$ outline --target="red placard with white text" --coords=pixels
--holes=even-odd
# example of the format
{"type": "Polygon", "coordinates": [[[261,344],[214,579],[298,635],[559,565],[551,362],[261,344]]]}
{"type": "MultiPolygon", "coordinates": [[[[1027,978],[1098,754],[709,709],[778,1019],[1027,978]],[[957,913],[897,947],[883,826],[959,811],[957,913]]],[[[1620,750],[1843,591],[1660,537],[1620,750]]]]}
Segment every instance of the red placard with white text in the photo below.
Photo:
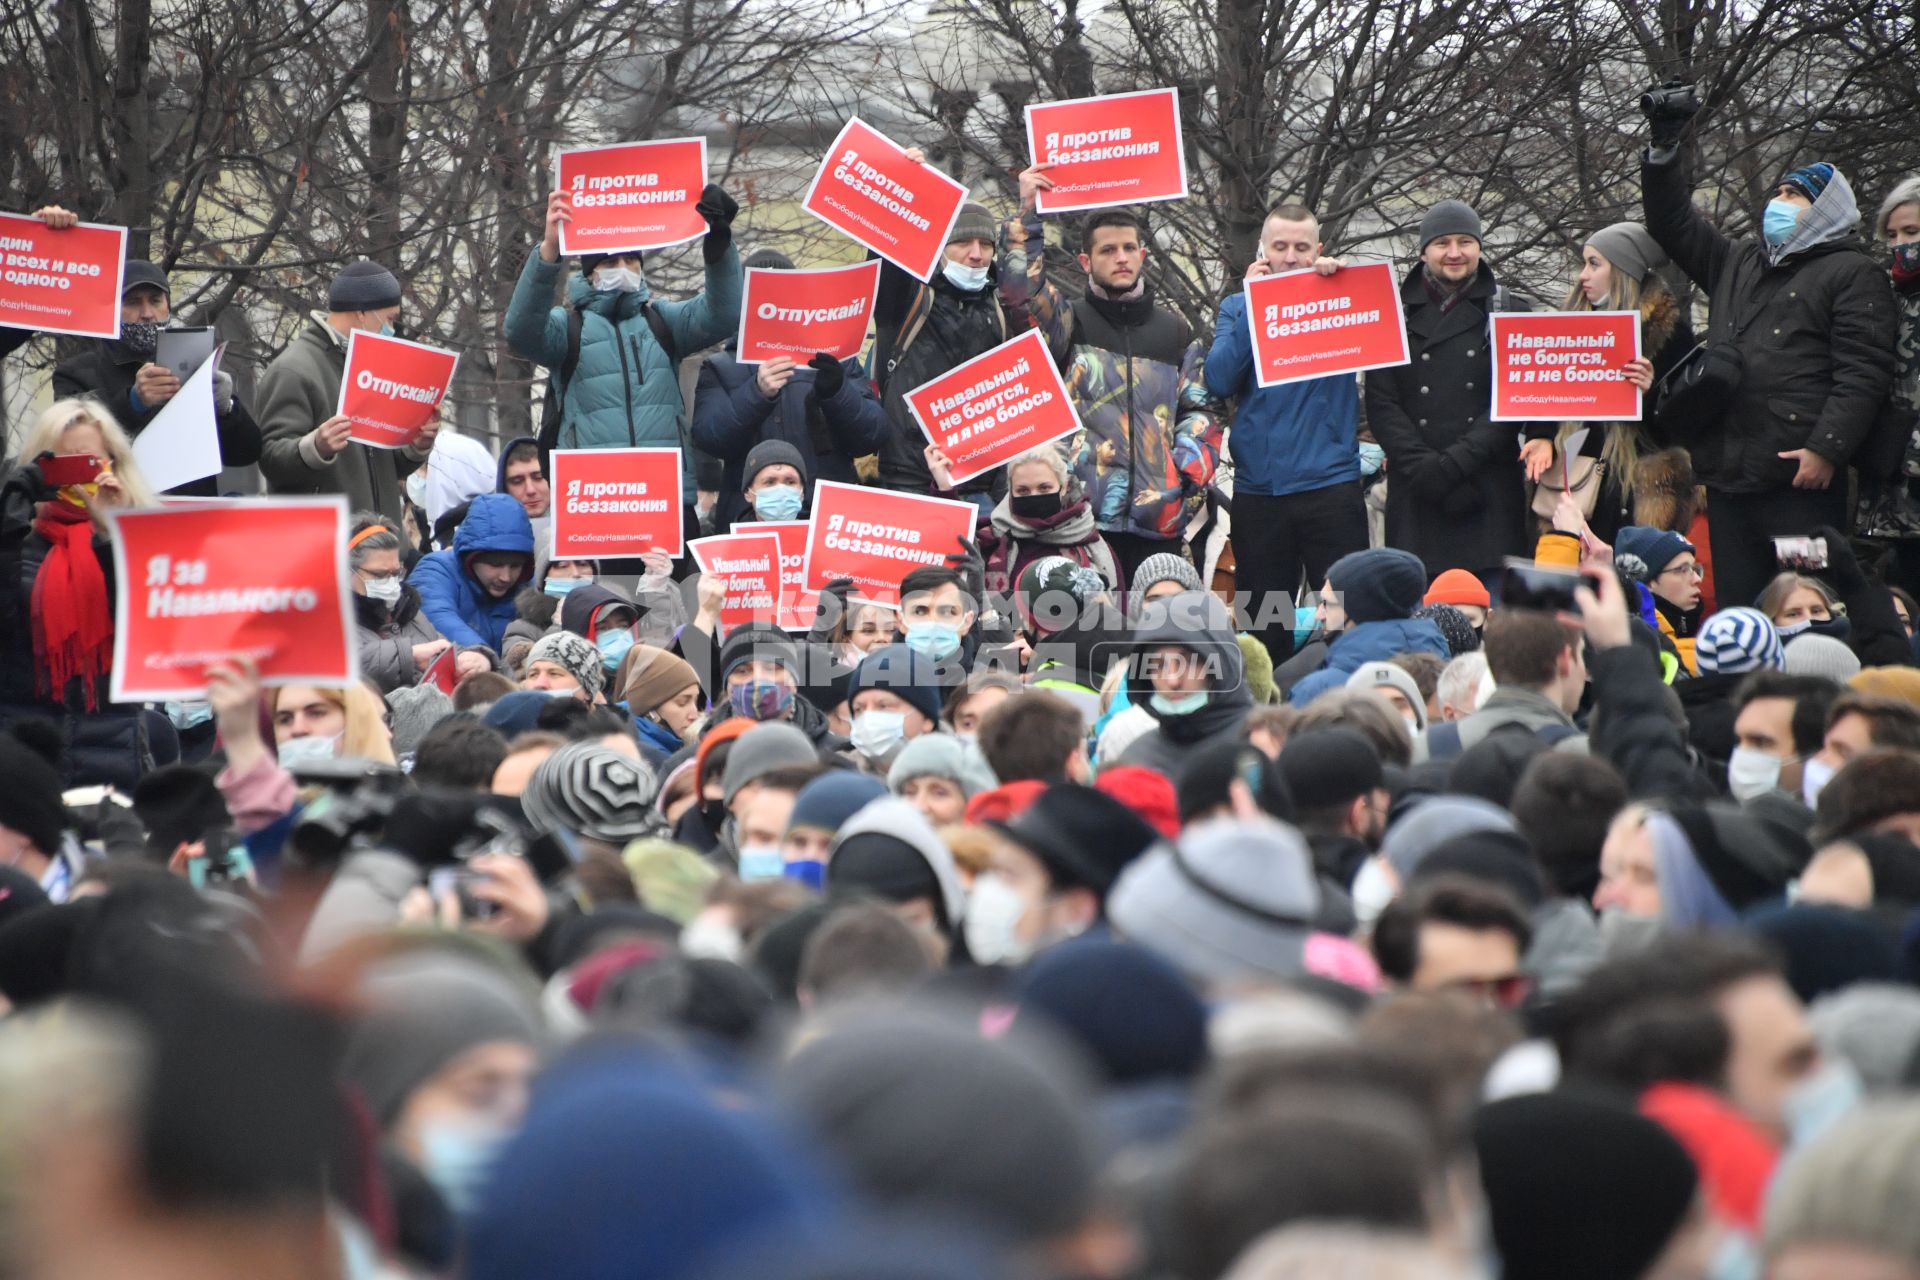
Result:
{"type": "Polygon", "coordinates": [[[880,264],[876,259],[846,267],[805,270],[747,269],[736,355],[742,364],[755,364],[784,356],[804,365],[820,352],[842,360],[857,356],[864,345],[877,289],[880,264]]]}
{"type": "Polygon", "coordinates": [[[567,255],[642,252],[685,243],[703,236],[709,228],[696,208],[707,180],[706,139],[686,138],[561,150],[556,160],[556,189],[570,193],[573,218],[560,224],[559,251],[567,255]]]}
{"type": "Polygon", "coordinates": [[[802,207],[844,234],[922,280],[930,280],[942,260],[948,236],[967,197],[967,188],[936,169],[908,158],[903,148],[856,118],[849,121],[836,138],[809,188],[802,207]]]}
{"type": "Polygon", "coordinates": [[[957,484],[990,471],[1029,450],[1077,431],[1081,425],[1041,332],[1031,329],[906,393],[905,401],[926,437],[945,454],[950,464],[952,482],[957,484]]]}
{"type": "Polygon", "coordinates": [[[771,533],[779,539],[782,571],[779,627],[791,631],[805,631],[811,628],[818,606],[819,592],[805,589],[804,580],[805,558],[810,521],[782,521],[778,522],[753,522],[732,525],[732,533],[771,533]]]}
{"type": "Polygon", "coordinates": [[[350,439],[374,448],[399,449],[411,444],[423,428],[434,420],[452,382],[458,362],[458,353],[402,339],[356,329],[350,335],[336,412],[353,418],[350,439]]]}
{"type": "Polygon", "coordinates": [[[127,231],[124,227],[86,223],[54,231],[36,217],[0,213],[0,326],[110,339],[119,337],[127,231]]]}
{"type": "Polygon", "coordinates": [[[681,451],[671,448],[619,448],[605,449],[555,450],[550,455],[550,480],[553,496],[550,558],[555,560],[636,557],[653,550],[677,557],[683,554],[683,517],[681,489],[681,451]]]}
{"type": "Polygon", "coordinates": [[[1404,315],[1392,267],[1386,263],[1346,267],[1325,278],[1311,269],[1258,277],[1245,283],[1244,293],[1258,385],[1266,387],[1336,374],[1403,365],[1410,360],[1404,315]]]}
{"type": "Polygon", "coordinates": [[[111,697],[118,702],[193,700],[205,697],[207,667],[240,655],[254,660],[266,685],[306,684],[339,687],[359,680],[358,653],[345,549],[350,514],[343,498],[255,498],[243,504],[189,506],[117,511],[111,517],[116,593],[111,697]]]}
{"type": "Polygon", "coordinates": [[[1496,312],[1490,317],[1494,359],[1492,421],[1638,421],[1642,415],[1640,389],[1626,379],[1625,366],[1639,357],[1640,317],[1636,311],[1617,312],[1496,312]]]}
{"type": "Polygon", "coordinates": [[[1050,214],[1184,198],[1188,192],[1177,91],[1170,88],[1028,105],[1025,112],[1029,154],[1033,165],[1043,167],[1054,186],[1037,194],[1038,212],[1050,214]]]}
{"type": "Polygon", "coordinates": [[[900,580],[917,568],[949,564],[948,557],[961,554],[960,539],[973,537],[979,510],[973,503],[915,495],[831,481],[818,481],[808,537],[803,584],[815,592],[837,578],[852,578],[858,595],[877,604],[897,605],[900,580]]]}
{"type": "Polygon", "coordinates": [[[756,622],[775,622],[780,611],[781,577],[781,545],[779,537],[767,532],[738,532],[692,540],[687,547],[703,574],[724,578],[728,588],[719,615],[723,634],[741,625],[756,622]]]}

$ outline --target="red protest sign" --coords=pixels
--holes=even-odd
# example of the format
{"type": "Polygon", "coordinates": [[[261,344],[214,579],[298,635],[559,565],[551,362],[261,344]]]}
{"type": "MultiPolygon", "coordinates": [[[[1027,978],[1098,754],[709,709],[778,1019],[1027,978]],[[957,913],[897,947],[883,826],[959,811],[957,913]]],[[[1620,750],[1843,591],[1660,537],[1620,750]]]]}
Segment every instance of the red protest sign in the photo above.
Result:
{"type": "Polygon", "coordinates": [[[720,622],[723,633],[752,622],[774,622],[780,610],[781,580],[781,540],[772,533],[739,532],[693,540],[687,546],[703,574],[724,578],[728,588],[721,607],[720,622]]]}
{"type": "Polygon", "coordinates": [[[816,485],[804,567],[803,586],[816,592],[836,578],[852,578],[859,596],[880,604],[897,604],[901,579],[915,568],[948,564],[948,556],[960,554],[959,539],[973,536],[979,510],[973,503],[915,495],[823,480],[816,485]]]}
{"type": "Polygon", "coordinates": [[[1030,162],[1045,169],[1054,186],[1037,194],[1037,210],[1048,214],[1184,198],[1188,192],[1177,92],[1170,88],[1028,105],[1025,113],[1030,162]]]}
{"type": "Polygon", "coordinates": [[[755,533],[772,533],[780,542],[781,575],[779,627],[792,631],[805,631],[811,628],[818,606],[819,592],[805,589],[804,580],[805,558],[810,521],[783,521],[779,522],[753,522],[733,525],[731,531],[736,534],[755,533]]]}
{"type": "Polygon", "coordinates": [[[785,356],[803,364],[820,352],[842,360],[858,355],[865,341],[879,279],[879,260],[871,260],[848,267],[805,270],[747,269],[736,354],[740,363],[753,364],[785,356]]]}
{"type": "Polygon", "coordinates": [[[457,668],[458,648],[450,646],[435,659],[421,675],[418,684],[432,685],[451,697],[460,681],[457,668]]]}
{"type": "Polygon", "coordinates": [[[342,498],[258,498],[242,504],[185,506],[122,511],[111,515],[116,584],[116,625],[110,696],[117,702],[198,699],[206,693],[205,669],[240,654],[256,662],[264,684],[347,685],[359,679],[352,599],[344,553],[349,510],[342,498]]]}
{"type": "Polygon", "coordinates": [[[1079,420],[1040,331],[1032,329],[906,393],[906,403],[928,440],[940,448],[951,465],[951,480],[957,484],[989,471],[1031,449],[1079,430],[1079,420]]]}
{"type": "Polygon", "coordinates": [[[550,455],[551,485],[556,500],[552,508],[552,559],[590,559],[639,556],[653,550],[677,557],[682,554],[681,452],[672,448],[621,448],[609,449],[556,450],[550,455]]]}
{"type": "Polygon", "coordinates": [[[350,439],[375,448],[396,449],[409,445],[425,426],[434,420],[453,379],[458,360],[457,353],[398,338],[355,329],[350,335],[336,412],[353,418],[350,439]]]}
{"type": "Polygon", "coordinates": [[[944,254],[947,237],[968,195],[967,188],[935,169],[909,159],[902,148],[855,117],[840,132],[809,187],[802,207],[844,234],[922,280],[931,279],[944,254]]]}
{"type": "Polygon", "coordinates": [[[1410,358],[1404,316],[1392,268],[1387,263],[1346,267],[1327,278],[1310,269],[1260,277],[1247,281],[1244,290],[1258,385],[1265,387],[1330,375],[1407,364],[1410,358]]]}
{"type": "Polygon", "coordinates": [[[703,236],[709,228],[696,208],[707,180],[706,139],[686,138],[562,150],[556,160],[556,188],[570,193],[573,217],[560,225],[559,248],[566,255],[638,252],[678,245],[703,236]]]}
{"type": "Polygon", "coordinates": [[[1640,390],[1626,379],[1625,366],[1639,357],[1640,316],[1634,311],[1588,312],[1495,313],[1490,317],[1494,359],[1492,419],[1498,421],[1548,420],[1637,421],[1642,415],[1640,390]]]}
{"type": "Polygon", "coordinates": [[[123,227],[85,223],[63,230],[52,229],[35,217],[0,213],[0,326],[111,339],[119,336],[121,296],[127,232],[123,227]]]}

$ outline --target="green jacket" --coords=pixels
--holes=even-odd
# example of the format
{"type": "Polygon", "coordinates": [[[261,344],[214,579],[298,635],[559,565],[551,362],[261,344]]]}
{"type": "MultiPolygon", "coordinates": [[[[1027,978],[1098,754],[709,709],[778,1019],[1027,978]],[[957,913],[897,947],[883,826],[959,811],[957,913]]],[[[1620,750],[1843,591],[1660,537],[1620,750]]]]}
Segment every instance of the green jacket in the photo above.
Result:
{"type": "Polygon", "coordinates": [[[428,453],[409,446],[399,450],[376,449],[354,442],[330,461],[320,457],[310,436],[316,427],[335,415],[345,363],[346,339],[328,324],[324,313],[314,312],[283,353],[267,366],[260,379],[255,412],[263,438],[260,468],[270,493],[294,495],[346,494],[352,511],[375,511],[398,526],[403,516],[404,480],[425,461],[428,453]]]}
{"type": "MultiPolygon", "coordinates": [[[[645,284],[631,294],[597,291],[578,274],[568,284],[569,303],[583,314],[578,365],[564,395],[558,442],[560,448],[687,447],[686,406],[677,375],[677,359],[736,336],[744,277],[736,247],[730,246],[720,260],[707,266],[704,292],[683,302],[651,302],[645,284]],[[649,304],[666,323],[675,351],[662,350],[641,308],[649,304]]],[[[545,263],[536,249],[529,257],[510,302],[505,325],[509,346],[516,354],[557,371],[567,355],[568,308],[550,305],[565,262],[545,263]]],[[[683,490],[689,498],[696,492],[691,458],[683,468],[683,490]]]]}

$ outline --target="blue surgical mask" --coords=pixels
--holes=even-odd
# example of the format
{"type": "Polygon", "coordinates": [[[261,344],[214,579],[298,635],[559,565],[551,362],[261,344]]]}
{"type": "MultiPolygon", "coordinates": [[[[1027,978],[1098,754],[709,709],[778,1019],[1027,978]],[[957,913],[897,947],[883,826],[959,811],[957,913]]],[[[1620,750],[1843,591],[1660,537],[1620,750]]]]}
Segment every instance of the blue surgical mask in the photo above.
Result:
{"type": "Polygon", "coordinates": [[[780,484],[767,487],[754,493],[752,501],[756,513],[760,519],[767,521],[788,521],[798,516],[802,506],[802,494],[798,486],[780,484]]]}
{"type": "Polygon", "coordinates": [[[1149,701],[1152,708],[1163,715],[1177,717],[1194,713],[1206,706],[1209,699],[1209,690],[1199,690],[1178,698],[1170,698],[1157,692],[1151,695],[1149,701]]]}
{"type": "Polygon", "coordinates": [[[1729,1229],[1721,1240],[1708,1264],[1703,1280],[1760,1280],[1762,1273],[1762,1262],[1752,1240],[1743,1233],[1729,1229]]]}
{"type": "Polygon", "coordinates": [[[780,848],[769,846],[745,846],[738,850],[738,874],[741,881],[749,882],[782,878],[784,861],[780,848]]]}
{"type": "Polygon", "coordinates": [[[937,662],[946,660],[957,654],[961,647],[961,635],[956,629],[943,623],[927,622],[917,624],[905,634],[905,642],[911,650],[937,662]]]}
{"type": "Polygon", "coordinates": [[[595,642],[602,656],[603,666],[609,671],[617,668],[621,661],[636,643],[631,629],[621,629],[599,635],[595,642]]]}
{"type": "Polygon", "coordinates": [[[1358,446],[1358,456],[1363,476],[1371,476],[1377,474],[1383,466],[1385,460],[1384,449],[1377,444],[1362,441],[1358,446]]]}
{"type": "Polygon", "coordinates": [[[277,744],[277,758],[282,767],[292,771],[301,766],[318,761],[332,759],[337,756],[341,742],[341,736],[324,737],[310,736],[289,739],[277,744]]]}
{"type": "Polygon", "coordinates": [[[546,579],[543,588],[544,593],[553,597],[563,599],[570,592],[579,586],[591,581],[593,579],[573,578],[555,578],[550,576],[546,579]]]}
{"type": "Polygon", "coordinates": [[[1318,628],[1318,610],[1311,606],[1295,607],[1293,631],[1297,642],[1301,641],[1313,635],[1318,628]]]}
{"type": "Polygon", "coordinates": [[[1794,230],[1802,211],[1799,206],[1780,200],[1771,200],[1765,208],[1762,225],[1763,236],[1768,245],[1776,249],[1784,245],[1794,230]]]}
{"type": "Polygon", "coordinates": [[[477,1209],[481,1192],[496,1160],[509,1135],[502,1129],[460,1122],[436,1121],[422,1126],[421,1143],[423,1153],[422,1172],[458,1216],[467,1218],[477,1209]]]}
{"type": "Polygon", "coordinates": [[[395,333],[393,326],[390,322],[383,321],[379,332],[382,337],[393,337],[395,333]]]}
{"type": "Polygon", "coordinates": [[[1864,1089],[1858,1073],[1849,1063],[1837,1058],[1828,1058],[1823,1064],[1789,1091],[1782,1104],[1782,1116],[1790,1135],[1790,1147],[1801,1150],[1821,1138],[1863,1101],[1864,1089]]]}
{"type": "Polygon", "coordinates": [[[796,881],[816,891],[823,890],[825,879],[825,862],[808,859],[783,862],[782,874],[784,878],[796,881]]]}
{"type": "Polygon", "coordinates": [[[943,268],[946,278],[959,289],[967,291],[978,291],[988,284],[989,266],[973,267],[948,259],[943,268]]]}
{"type": "Polygon", "coordinates": [[[729,688],[729,703],[736,714],[757,721],[768,721],[784,717],[793,704],[795,690],[791,685],[775,681],[750,681],[729,688]]]}
{"type": "Polygon", "coordinates": [[[186,731],[211,721],[214,717],[214,712],[209,703],[202,701],[192,702],[167,702],[164,707],[168,718],[178,731],[186,731]]]}

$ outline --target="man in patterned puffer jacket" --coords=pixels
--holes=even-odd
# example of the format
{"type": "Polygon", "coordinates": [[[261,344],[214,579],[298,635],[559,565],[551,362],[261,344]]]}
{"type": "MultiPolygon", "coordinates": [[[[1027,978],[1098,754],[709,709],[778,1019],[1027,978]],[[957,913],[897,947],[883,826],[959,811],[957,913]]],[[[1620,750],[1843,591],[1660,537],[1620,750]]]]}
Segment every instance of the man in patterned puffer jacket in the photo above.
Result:
{"type": "Polygon", "coordinates": [[[1155,304],[1145,276],[1148,255],[1139,216],[1126,210],[1105,210],[1088,217],[1079,261],[1089,278],[1083,297],[1069,299],[1046,278],[1043,230],[1034,209],[1036,193],[1051,184],[1044,172],[1032,168],[1021,174],[1022,218],[1008,224],[1008,250],[1000,271],[1004,297],[1024,309],[1045,336],[1067,384],[1083,429],[1061,443],[1090,499],[1099,530],[1119,562],[1123,582],[1148,556],[1168,551],[1190,559],[1182,532],[1204,499],[1219,460],[1225,423],[1221,404],[1206,390],[1202,375],[1205,348],[1182,318],[1155,304]]]}

